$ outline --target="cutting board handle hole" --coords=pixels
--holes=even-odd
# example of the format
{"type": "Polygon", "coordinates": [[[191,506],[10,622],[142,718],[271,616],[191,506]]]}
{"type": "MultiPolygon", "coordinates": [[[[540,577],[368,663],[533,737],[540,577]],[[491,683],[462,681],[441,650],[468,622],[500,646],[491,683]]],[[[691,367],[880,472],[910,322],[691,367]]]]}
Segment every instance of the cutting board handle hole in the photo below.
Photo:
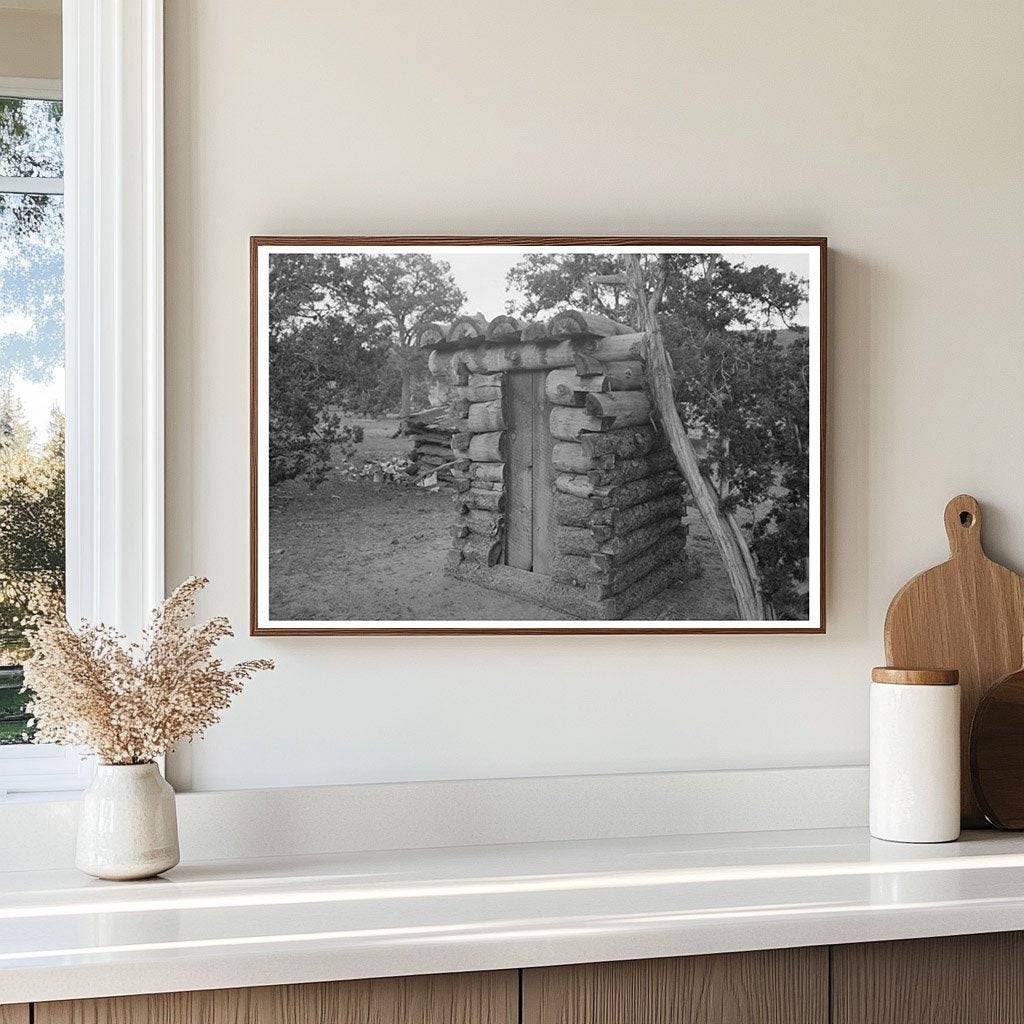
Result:
{"type": "Polygon", "coordinates": [[[981,544],[981,530],[982,524],[981,507],[975,498],[969,495],[961,494],[950,500],[944,509],[944,523],[949,542],[951,555],[968,554],[974,556],[983,555],[981,544]]]}

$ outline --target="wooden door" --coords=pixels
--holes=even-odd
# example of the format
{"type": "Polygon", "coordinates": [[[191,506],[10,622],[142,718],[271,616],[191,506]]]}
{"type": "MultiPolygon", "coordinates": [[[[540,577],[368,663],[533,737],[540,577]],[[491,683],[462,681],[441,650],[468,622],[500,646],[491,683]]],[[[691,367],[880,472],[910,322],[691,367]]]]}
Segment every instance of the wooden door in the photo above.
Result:
{"type": "Polygon", "coordinates": [[[220,990],[39,1003],[35,1007],[35,1024],[516,1024],[518,1016],[518,984],[516,971],[489,972],[220,990]]]}
{"type": "Polygon", "coordinates": [[[740,1024],[825,1024],[828,1020],[828,955],[826,947],[814,947],[533,969],[522,972],[522,1024],[740,1024]]]}
{"type": "Polygon", "coordinates": [[[836,1024],[1024,1024],[1024,933],[996,933],[832,946],[832,1021],[836,1024]]]}
{"type": "Polygon", "coordinates": [[[545,395],[545,371],[523,371],[508,373],[506,388],[506,416],[509,455],[506,536],[506,562],[512,567],[550,576],[553,545],[552,507],[553,472],[551,462],[553,443],[549,426],[550,404],[545,395]]]}
{"type": "Polygon", "coordinates": [[[0,1024],[29,1024],[30,1019],[29,1012],[29,1008],[27,1004],[5,1004],[0,1006],[0,1024]]]}

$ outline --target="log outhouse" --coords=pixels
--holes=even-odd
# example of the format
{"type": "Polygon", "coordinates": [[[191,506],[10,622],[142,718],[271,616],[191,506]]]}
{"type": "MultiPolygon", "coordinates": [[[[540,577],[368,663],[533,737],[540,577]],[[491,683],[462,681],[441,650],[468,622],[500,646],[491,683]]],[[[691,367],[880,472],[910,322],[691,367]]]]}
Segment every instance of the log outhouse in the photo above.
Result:
{"type": "Polygon", "coordinates": [[[681,578],[686,535],[684,487],[671,450],[654,421],[643,381],[643,337],[635,329],[600,316],[568,310],[543,323],[523,323],[511,317],[462,316],[450,324],[420,324],[417,343],[429,352],[429,370],[450,385],[454,431],[451,442],[455,494],[454,542],[444,570],[452,576],[503,591],[581,619],[619,619],[681,578]]]}

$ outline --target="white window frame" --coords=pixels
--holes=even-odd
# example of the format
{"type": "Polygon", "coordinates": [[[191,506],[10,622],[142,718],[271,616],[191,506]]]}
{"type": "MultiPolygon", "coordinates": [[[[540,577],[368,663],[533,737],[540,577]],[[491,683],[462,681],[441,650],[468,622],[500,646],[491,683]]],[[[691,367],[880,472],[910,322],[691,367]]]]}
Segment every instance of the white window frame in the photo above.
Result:
{"type": "Polygon", "coordinates": [[[30,78],[24,77],[0,77],[0,96],[17,98],[49,100],[60,101],[63,95],[61,79],[30,78]]]}
{"type": "MultiPolygon", "coordinates": [[[[63,96],[65,144],[65,329],[67,509],[67,600],[69,620],[101,621],[137,636],[152,609],[164,596],[163,199],[163,0],[63,0],[63,80],[47,98],[63,96]]],[[[86,786],[93,767],[75,752],[52,746],[0,747],[0,795],[58,794],[86,786]]],[[[54,83],[19,80],[25,88],[54,88],[54,83]]]]}

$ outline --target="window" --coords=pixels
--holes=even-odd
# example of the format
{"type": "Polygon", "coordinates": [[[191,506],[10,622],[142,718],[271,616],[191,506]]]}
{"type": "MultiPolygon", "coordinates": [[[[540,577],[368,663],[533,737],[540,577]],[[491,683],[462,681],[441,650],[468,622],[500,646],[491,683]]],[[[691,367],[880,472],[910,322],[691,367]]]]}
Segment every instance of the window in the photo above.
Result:
{"type": "Polygon", "coordinates": [[[32,735],[32,723],[26,711],[20,664],[29,652],[24,626],[28,615],[63,605],[65,580],[64,355],[64,252],[63,113],[58,83],[10,83],[0,80],[0,790],[77,787],[81,776],[74,753],[49,746],[25,747],[32,735]]]}
{"type": "MultiPolygon", "coordinates": [[[[16,349],[0,336],[0,368],[21,385],[22,407],[31,403],[41,433],[34,433],[29,452],[39,458],[47,443],[52,397],[66,394],[66,465],[63,477],[54,468],[59,439],[50,444],[52,488],[36,488],[34,555],[22,566],[59,593],[63,581],[69,618],[102,622],[137,636],[147,615],[163,595],[163,301],[162,0],[117,4],[62,0],[63,108],[60,84],[0,79],[0,99],[19,101],[4,106],[22,119],[0,141],[4,159],[0,180],[0,269],[0,320],[19,308],[18,330],[43,330],[16,349]],[[38,281],[63,278],[63,309],[58,287],[18,306],[5,284],[15,272],[26,278],[35,266],[38,281]],[[67,493],[66,533],[59,532],[63,494],[67,493]],[[46,255],[45,246],[62,235],[63,243],[46,255]],[[31,358],[19,369],[13,361],[31,350],[31,358]],[[49,278],[40,270],[49,259],[49,278]],[[38,326],[58,326],[55,334],[38,326]]],[[[0,714],[9,742],[0,745],[0,799],[26,799],[83,787],[92,768],[75,751],[21,742],[27,727],[10,658],[0,679],[0,714]]],[[[17,623],[12,623],[7,644],[17,641],[17,623]]]]}

